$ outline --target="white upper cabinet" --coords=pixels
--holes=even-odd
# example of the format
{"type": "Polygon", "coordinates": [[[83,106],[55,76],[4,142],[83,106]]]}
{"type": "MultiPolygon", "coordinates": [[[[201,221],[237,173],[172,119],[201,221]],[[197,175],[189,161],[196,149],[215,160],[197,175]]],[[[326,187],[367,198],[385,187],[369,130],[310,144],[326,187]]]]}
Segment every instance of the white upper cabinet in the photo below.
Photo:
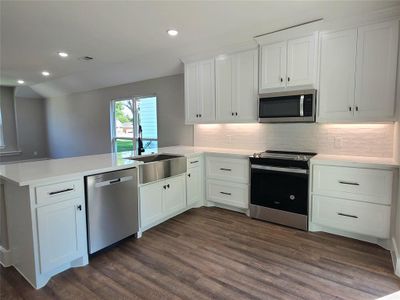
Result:
{"type": "Polygon", "coordinates": [[[215,121],[215,79],[214,60],[212,59],[193,63],[185,64],[185,100],[186,122],[190,124],[197,123],[206,123],[215,121]]]}
{"type": "Polygon", "coordinates": [[[257,102],[258,92],[257,88],[258,80],[257,63],[258,59],[257,54],[257,50],[253,50],[222,56],[216,58],[216,117],[217,121],[226,122],[230,122],[257,121],[257,102]]]}
{"type": "Polygon", "coordinates": [[[395,114],[395,100],[398,45],[398,21],[391,21],[342,31],[325,33],[321,34],[320,46],[321,46],[319,82],[319,110],[317,121],[322,122],[374,122],[393,121],[395,114]]]}
{"type": "Polygon", "coordinates": [[[314,35],[288,41],[287,50],[287,87],[296,86],[302,86],[313,85],[314,81],[314,77],[315,53],[315,39],[314,35]]]}
{"type": "Polygon", "coordinates": [[[296,88],[310,88],[314,86],[315,80],[315,72],[316,48],[317,34],[311,34],[300,38],[292,39],[270,44],[262,44],[260,47],[260,61],[259,68],[260,72],[259,89],[260,93],[278,91],[296,88]]]}
{"type": "Polygon", "coordinates": [[[262,46],[260,49],[261,53],[260,70],[260,90],[263,90],[273,88],[284,88],[286,85],[286,54],[287,42],[280,42],[274,44],[262,46]]]}
{"type": "Polygon", "coordinates": [[[394,118],[397,62],[398,48],[398,21],[388,22],[361,27],[358,30],[356,71],[355,106],[355,115],[357,120],[380,120],[383,118],[394,118]]]}
{"type": "Polygon", "coordinates": [[[351,29],[338,32],[328,33],[321,34],[320,42],[321,52],[319,90],[319,120],[340,119],[346,120],[347,119],[351,120],[353,116],[354,91],[355,87],[355,65],[356,55],[357,33],[357,29],[351,29]]]}

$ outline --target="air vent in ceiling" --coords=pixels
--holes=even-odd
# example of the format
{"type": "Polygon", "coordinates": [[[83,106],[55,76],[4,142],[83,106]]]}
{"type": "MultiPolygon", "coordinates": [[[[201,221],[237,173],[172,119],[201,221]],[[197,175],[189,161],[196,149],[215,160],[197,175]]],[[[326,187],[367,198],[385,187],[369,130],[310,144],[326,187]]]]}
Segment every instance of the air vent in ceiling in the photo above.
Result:
{"type": "Polygon", "coordinates": [[[90,61],[94,59],[93,57],[87,56],[83,56],[79,58],[79,60],[84,61],[90,61]]]}

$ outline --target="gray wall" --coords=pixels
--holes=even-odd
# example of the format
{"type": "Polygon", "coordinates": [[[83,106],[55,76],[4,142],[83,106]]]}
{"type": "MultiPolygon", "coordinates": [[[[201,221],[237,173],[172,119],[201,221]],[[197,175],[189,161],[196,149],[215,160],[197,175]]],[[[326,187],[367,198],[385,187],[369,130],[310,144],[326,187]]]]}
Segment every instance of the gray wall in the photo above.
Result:
{"type": "MultiPolygon", "coordinates": [[[[14,91],[15,91],[14,87],[10,87],[0,86],[0,103],[2,119],[3,129],[4,142],[6,146],[0,152],[6,152],[16,150],[18,146],[17,143],[16,125],[15,118],[15,112],[14,91]]],[[[0,160],[2,159],[0,156],[0,160]]]]}
{"type": "Polygon", "coordinates": [[[14,96],[14,88],[7,88],[1,87],[2,91],[7,90],[6,97],[2,97],[2,113],[6,148],[2,151],[20,150],[20,153],[6,156],[0,156],[0,162],[6,162],[44,158],[48,155],[46,122],[45,101],[43,98],[23,98],[14,96]]]}
{"type": "Polygon", "coordinates": [[[53,98],[46,99],[48,140],[49,146],[49,156],[55,158],[106,153],[111,151],[110,114],[110,100],[138,96],[157,95],[157,102],[159,147],[178,145],[193,145],[193,126],[184,124],[185,120],[184,105],[184,81],[183,74],[178,75],[170,76],[90,91],[53,98]]]}

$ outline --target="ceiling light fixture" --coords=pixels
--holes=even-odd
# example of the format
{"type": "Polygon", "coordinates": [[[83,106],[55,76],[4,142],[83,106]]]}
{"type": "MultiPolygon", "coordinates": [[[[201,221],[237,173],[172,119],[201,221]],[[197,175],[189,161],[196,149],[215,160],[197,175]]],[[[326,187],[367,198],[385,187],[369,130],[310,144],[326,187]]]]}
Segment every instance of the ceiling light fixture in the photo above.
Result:
{"type": "Polygon", "coordinates": [[[167,33],[171,36],[177,36],[178,35],[178,31],[174,29],[171,29],[167,30],[167,33]]]}
{"type": "Polygon", "coordinates": [[[63,58],[65,58],[69,56],[68,53],[64,52],[58,52],[58,55],[63,58]]]}
{"type": "Polygon", "coordinates": [[[17,80],[17,83],[22,85],[23,83],[24,85],[25,81],[21,79],[17,80]]]}
{"type": "Polygon", "coordinates": [[[46,77],[50,76],[50,73],[47,71],[42,71],[42,73],[41,74],[46,77]]]}

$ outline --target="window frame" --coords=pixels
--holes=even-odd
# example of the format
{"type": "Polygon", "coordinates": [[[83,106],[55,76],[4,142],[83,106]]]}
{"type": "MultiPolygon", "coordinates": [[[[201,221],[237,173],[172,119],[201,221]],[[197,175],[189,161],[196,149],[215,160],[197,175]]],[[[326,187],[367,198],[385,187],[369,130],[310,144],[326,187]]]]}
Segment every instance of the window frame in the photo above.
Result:
{"type": "MultiPolygon", "coordinates": [[[[116,139],[123,140],[132,140],[133,144],[132,152],[137,150],[137,138],[139,129],[138,126],[138,120],[137,101],[144,98],[151,98],[156,97],[156,111],[158,112],[158,98],[156,94],[151,94],[149,95],[141,96],[125,97],[121,97],[114,99],[110,101],[110,119],[111,141],[111,153],[117,153],[116,144],[116,139]],[[115,116],[115,103],[119,101],[125,101],[128,100],[132,100],[134,109],[133,114],[133,138],[119,137],[116,136],[116,129],[115,125],[116,121],[115,116]]],[[[158,141],[158,113],[157,114],[157,139],[153,138],[142,138],[142,141],[158,141]]]]}

